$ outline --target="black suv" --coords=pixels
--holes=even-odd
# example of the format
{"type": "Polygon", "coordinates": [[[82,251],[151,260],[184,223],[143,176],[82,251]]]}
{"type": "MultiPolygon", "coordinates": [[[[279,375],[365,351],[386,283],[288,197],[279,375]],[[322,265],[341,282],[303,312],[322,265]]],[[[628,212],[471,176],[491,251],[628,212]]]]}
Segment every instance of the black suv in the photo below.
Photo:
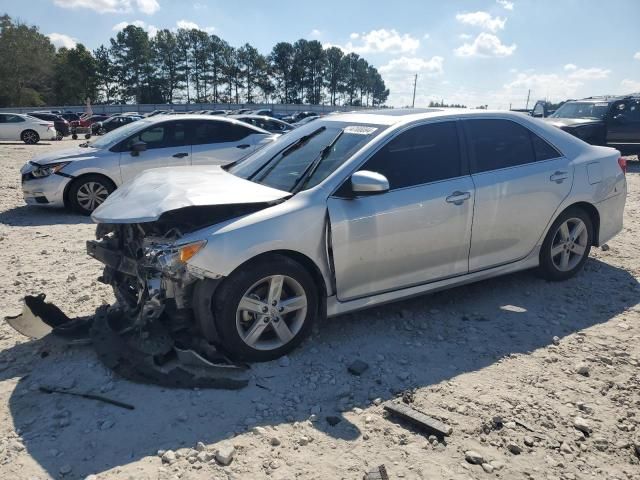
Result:
{"type": "MultiPolygon", "coordinates": [[[[581,100],[574,100],[566,102],[552,114],[544,120],[591,144],[597,145],[608,146],[618,149],[623,155],[640,155],[640,94],[621,97],[592,97],[581,100]]],[[[534,107],[533,116],[543,116],[537,115],[534,107]]]]}

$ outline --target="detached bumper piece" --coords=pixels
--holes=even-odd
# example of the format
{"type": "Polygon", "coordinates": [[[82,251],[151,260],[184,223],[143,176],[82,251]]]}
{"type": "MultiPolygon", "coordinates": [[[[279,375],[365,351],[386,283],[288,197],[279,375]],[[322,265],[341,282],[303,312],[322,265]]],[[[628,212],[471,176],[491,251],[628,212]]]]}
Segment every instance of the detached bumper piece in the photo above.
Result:
{"type": "Polygon", "coordinates": [[[5,317],[7,323],[20,333],[31,338],[38,339],[50,334],[72,342],[91,343],[102,363],[124,378],[141,383],[157,384],[166,387],[191,388],[239,389],[247,386],[249,379],[249,370],[247,366],[234,364],[212,347],[207,358],[190,349],[180,347],[161,323],[155,322],[142,329],[129,330],[125,333],[118,333],[117,327],[121,320],[121,310],[107,306],[100,306],[92,317],[70,318],[55,305],[45,302],[45,294],[24,297],[23,313],[13,317],[5,317]]]}

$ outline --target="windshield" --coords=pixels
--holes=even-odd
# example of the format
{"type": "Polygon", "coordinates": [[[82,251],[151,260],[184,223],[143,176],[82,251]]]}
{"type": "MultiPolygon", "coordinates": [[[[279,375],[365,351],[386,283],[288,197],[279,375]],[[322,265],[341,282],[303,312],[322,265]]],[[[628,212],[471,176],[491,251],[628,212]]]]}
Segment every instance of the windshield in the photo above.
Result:
{"type": "Polygon", "coordinates": [[[118,128],[102,136],[95,141],[87,142],[87,145],[95,148],[106,149],[110,148],[124,139],[149,125],[152,121],[139,120],[118,128]]]}
{"type": "Polygon", "coordinates": [[[586,118],[603,119],[609,108],[609,104],[605,102],[596,103],[592,102],[570,102],[564,104],[549,117],[556,118],[586,118]]]}
{"type": "Polygon", "coordinates": [[[346,122],[316,121],[286,134],[271,144],[230,167],[229,172],[237,176],[274,188],[290,192],[313,187],[321,182],[340,166],[354,153],[382,131],[385,126],[357,124],[346,122]]]}

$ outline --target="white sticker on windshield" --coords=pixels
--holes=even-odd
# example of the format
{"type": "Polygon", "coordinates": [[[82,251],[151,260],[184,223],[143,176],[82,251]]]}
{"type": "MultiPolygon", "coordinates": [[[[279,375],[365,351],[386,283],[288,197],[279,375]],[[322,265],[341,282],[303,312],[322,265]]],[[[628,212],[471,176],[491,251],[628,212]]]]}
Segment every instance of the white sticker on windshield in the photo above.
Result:
{"type": "Polygon", "coordinates": [[[595,106],[598,107],[608,107],[609,104],[607,103],[596,103],[595,106]]]}
{"type": "Polygon", "coordinates": [[[369,135],[378,130],[374,127],[361,126],[357,126],[353,125],[355,126],[349,126],[345,128],[344,129],[344,133],[354,134],[359,135],[369,135]]]}

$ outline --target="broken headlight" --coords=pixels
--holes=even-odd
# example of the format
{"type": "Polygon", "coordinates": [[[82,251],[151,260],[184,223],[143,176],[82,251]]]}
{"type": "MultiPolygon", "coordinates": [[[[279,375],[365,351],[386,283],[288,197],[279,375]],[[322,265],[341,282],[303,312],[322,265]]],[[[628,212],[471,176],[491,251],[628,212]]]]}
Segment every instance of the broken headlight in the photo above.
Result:
{"type": "Polygon", "coordinates": [[[42,178],[47,177],[59,171],[71,162],[60,162],[58,163],[43,165],[33,164],[35,168],[30,174],[35,178],[42,178]]]}
{"type": "Polygon", "coordinates": [[[206,240],[200,240],[195,242],[179,245],[152,245],[146,248],[145,254],[149,261],[161,270],[174,271],[185,264],[203,248],[207,244],[206,240]]]}

